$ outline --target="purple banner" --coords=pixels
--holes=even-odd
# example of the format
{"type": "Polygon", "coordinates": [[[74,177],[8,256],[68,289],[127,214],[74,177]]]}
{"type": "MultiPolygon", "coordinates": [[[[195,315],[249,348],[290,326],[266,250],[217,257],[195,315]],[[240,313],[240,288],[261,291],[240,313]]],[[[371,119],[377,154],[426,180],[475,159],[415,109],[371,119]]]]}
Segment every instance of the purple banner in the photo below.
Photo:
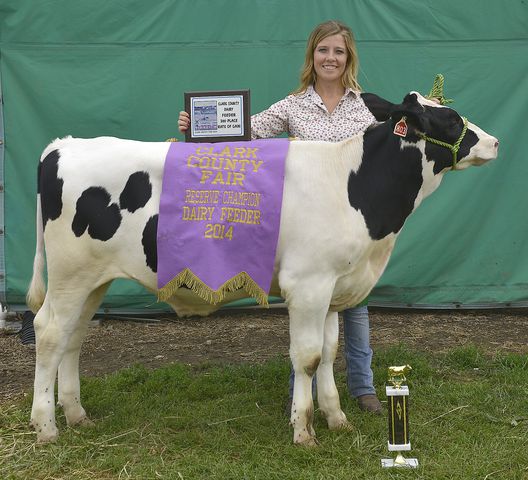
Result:
{"type": "Polygon", "coordinates": [[[243,288],[260,303],[266,303],[271,283],[279,229],[283,187],[285,159],[289,143],[288,139],[267,139],[247,142],[197,143],[171,143],[166,159],[160,205],[157,239],[158,251],[158,292],[160,300],[167,300],[183,284],[211,303],[218,303],[228,291],[243,288]]]}

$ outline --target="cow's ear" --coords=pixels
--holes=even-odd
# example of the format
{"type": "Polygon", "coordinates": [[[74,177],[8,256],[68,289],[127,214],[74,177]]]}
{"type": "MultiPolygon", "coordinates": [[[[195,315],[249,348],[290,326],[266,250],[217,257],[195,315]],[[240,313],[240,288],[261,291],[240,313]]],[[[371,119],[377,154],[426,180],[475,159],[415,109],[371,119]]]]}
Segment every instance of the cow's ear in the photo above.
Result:
{"type": "Polygon", "coordinates": [[[389,119],[391,110],[394,104],[382,98],[377,95],[370,93],[361,93],[361,97],[367,107],[376,119],[378,121],[385,121],[389,119]]]}
{"type": "Polygon", "coordinates": [[[398,105],[394,105],[391,111],[391,118],[394,123],[396,123],[404,116],[408,119],[409,123],[422,132],[426,132],[428,123],[426,117],[424,107],[419,103],[415,94],[408,94],[404,99],[402,103],[398,105]]]}

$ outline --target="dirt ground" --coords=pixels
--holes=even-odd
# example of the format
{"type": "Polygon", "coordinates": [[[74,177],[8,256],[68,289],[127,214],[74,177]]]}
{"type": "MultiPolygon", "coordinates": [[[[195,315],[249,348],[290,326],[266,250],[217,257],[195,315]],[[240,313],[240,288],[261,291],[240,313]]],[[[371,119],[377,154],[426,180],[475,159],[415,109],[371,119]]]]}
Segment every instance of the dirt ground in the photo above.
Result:
{"type": "MultiPolygon", "coordinates": [[[[82,376],[100,376],[137,363],[153,368],[173,362],[182,362],[194,365],[206,363],[221,364],[247,362],[262,362],[268,359],[288,355],[288,319],[286,310],[281,308],[251,310],[223,311],[205,318],[196,317],[181,319],[169,314],[139,320],[105,317],[91,326],[81,351],[80,367],[82,376]]],[[[528,310],[458,311],[427,311],[380,309],[370,308],[372,348],[386,347],[402,341],[418,350],[440,352],[452,347],[473,344],[490,354],[500,351],[528,354],[528,310]]],[[[30,391],[33,379],[35,352],[34,346],[22,345],[18,334],[0,329],[0,403],[25,395],[30,391]]],[[[338,354],[337,368],[343,368],[342,355],[338,354]]]]}

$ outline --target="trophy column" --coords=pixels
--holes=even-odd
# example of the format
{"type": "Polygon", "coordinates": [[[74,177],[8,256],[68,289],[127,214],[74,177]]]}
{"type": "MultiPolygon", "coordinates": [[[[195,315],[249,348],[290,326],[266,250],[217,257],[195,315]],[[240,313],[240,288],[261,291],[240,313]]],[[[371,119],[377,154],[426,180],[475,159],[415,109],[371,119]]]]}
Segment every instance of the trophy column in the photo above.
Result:
{"type": "Polygon", "coordinates": [[[402,385],[405,380],[405,373],[411,369],[410,365],[399,367],[389,367],[389,382],[393,384],[386,387],[386,391],[388,403],[388,430],[389,434],[388,443],[388,450],[399,452],[396,459],[382,459],[382,467],[409,467],[414,468],[418,466],[418,460],[414,458],[406,459],[400,452],[412,450],[409,438],[409,426],[408,405],[409,391],[408,386],[402,385]]]}

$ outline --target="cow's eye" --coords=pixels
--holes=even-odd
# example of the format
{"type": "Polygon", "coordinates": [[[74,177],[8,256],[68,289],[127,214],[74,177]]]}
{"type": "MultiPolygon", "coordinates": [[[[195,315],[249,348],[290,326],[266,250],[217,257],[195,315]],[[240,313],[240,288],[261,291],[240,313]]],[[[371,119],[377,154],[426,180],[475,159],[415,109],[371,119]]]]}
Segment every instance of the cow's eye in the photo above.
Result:
{"type": "Polygon", "coordinates": [[[462,122],[461,118],[457,117],[456,118],[452,118],[450,122],[449,121],[450,127],[458,127],[461,123],[462,122]]]}

